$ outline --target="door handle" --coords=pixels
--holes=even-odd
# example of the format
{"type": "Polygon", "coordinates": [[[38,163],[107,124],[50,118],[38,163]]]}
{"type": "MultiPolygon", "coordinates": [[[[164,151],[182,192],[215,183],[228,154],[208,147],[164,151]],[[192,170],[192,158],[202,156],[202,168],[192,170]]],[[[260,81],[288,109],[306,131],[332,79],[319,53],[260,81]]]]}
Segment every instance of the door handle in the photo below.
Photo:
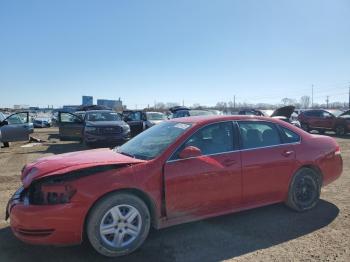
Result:
{"type": "Polygon", "coordinates": [[[235,164],[236,164],[237,161],[233,159],[225,159],[223,162],[224,165],[227,166],[231,166],[235,164]]]}
{"type": "Polygon", "coordinates": [[[290,156],[295,152],[291,150],[289,151],[285,151],[281,153],[283,155],[281,156],[288,157],[290,156]]]}

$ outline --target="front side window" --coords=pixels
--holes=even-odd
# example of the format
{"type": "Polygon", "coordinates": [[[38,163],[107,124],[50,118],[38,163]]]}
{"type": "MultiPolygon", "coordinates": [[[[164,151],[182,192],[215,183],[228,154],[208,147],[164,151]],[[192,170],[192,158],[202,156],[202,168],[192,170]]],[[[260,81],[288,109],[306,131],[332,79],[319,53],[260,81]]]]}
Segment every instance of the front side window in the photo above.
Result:
{"type": "Polygon", "coordinates": [[[203,155],[208,155],[229,152],[234,150],[233,126],[232,122],[224,122],[220,123],[217,123],[209,125],[200,129],[187,140],[177,151],[171,159],[179,159],[179,153],[185,148],[189,146],[193,146],[199,148],[203,155]]]}
{"type": "Polygon", "coordinates": [[[323,111],[322,113],[322,117],[325,118],[331,118],[332,116],[329,112],[323,111]]]}
{"type": "Polygon", "coordinates": [[[17,113],[15,114],[14,114],[10,116],[6,119],[8,123],[8,124],[12,125],[13,124],[23,124],[28,122],[27,115],[28,117],[27,113],[17,113]]]}
{"type": "Polygon", "coordinates": [[[240,130],[242,143],[242,148],[247,149],[263,147],[276,145],[281,144],[281,140],[279,132],[274,124],[270,123],[254,121],[240,121],[238,122],[240,130]]]}
{"type": "Polygon", "coordinates": [[[83,120],[79,117],[70,113],[65,112],[61,112],[63,113],[60,113],[60,122],[63,123],[81,123],[82,121],[83,120]]]}
{"type": "Polygon", "coordinates": [[[185,123],[166,121],[152,127],[141,133],[120,147],[115,148],[116,152],[130,156],[140,159],[147,160],[153,159],[157,157],[167,148],[181,135],[193,125],[189,123],[185,123]]]}

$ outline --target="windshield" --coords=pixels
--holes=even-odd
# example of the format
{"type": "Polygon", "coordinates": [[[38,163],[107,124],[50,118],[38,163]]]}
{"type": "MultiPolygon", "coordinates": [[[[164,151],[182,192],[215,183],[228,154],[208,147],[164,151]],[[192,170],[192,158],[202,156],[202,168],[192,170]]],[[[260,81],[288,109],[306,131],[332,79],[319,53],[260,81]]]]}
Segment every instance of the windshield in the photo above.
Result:
{"type": "Polygon", "coordinates": [[[182,134],[192,126],[192,124],[186,123],[172,122],[166,121],[152,127],[143,132],[132,139],[120,147],[115,148],[116,152],[130,156],[140,159],[147,160],[153,159],[157,157],[182,134]]]}
{"type": "Polygon", "coordinates": [[[149,120],[166,120],[166,116],[162,113],[152,112],[146,112],[147,118],[149,120]]]}
{"type": "Polygon", "coordinates": [[[340,110],[329,110],[329,112],[333,114],[335,117],[339,117],[340,115],[344,113],[345,112],[343,112],[340,110]]]}
{"type": "Polygon", "coordinates": [[[86,114],[86,120],[89,121],[94,121],[92,122],[99,121],[120,121],[121,119],[118,113],[112,112],[89,112],[87,113],[86,114]]]}
{"type": "Polygon", "coordinates": [[[4,120],[5,118],[5,117],[0,111],[0,122],[4,120]]]}

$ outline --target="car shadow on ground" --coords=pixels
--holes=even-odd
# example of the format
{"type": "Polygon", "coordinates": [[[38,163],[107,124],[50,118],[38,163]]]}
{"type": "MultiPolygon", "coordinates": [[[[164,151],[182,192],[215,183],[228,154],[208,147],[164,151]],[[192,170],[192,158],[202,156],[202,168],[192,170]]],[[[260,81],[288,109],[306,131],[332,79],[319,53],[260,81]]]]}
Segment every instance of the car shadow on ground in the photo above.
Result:
{"type": "Polygon", "coordinates": [[[282,204],[273,205],[243,212],[176,226],[158,231],[153,230],[143,246],[133,254],[110,260],[99,255],[86,243],[80,246],[70,247],[60,247],[32,246],[21,242],[13,236],[9,227],[0,230],[0,261],[7,261],[92,261],[218,261],[228,259],[273,246],[311,233],[330,224],[338,216],[339,210],[334,204],[321,200],[315,209],[305,213],[298,213],[291,211],[282,204]]]}

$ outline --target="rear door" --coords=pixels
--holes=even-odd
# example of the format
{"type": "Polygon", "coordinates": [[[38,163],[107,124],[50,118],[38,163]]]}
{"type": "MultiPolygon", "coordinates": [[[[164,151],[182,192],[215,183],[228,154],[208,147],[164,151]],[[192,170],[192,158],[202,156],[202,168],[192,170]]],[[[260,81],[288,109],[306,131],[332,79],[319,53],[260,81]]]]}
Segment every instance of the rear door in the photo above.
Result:
{"type": "Polygon", "coordinates": [[[261,204],[281,201],[285,198],[288,187],[289,180],[294,170],[296,164],[294,146],[290,143],[284,143],[283,138],[279,129],[274,123],[259,121],[238,121],[241,135],[242,158],[243,196],[244,205],[248,206],[256,206],[261,204]]]}
{"type": "Polygon", "coordinates": [[[66,112],[59,112],[58,117],[58,123],[60,139],[65,140],[79,140],[82,138],[83,134],[84,124],[84,120],[79,116],[72,113],[66,112]]]}
{"type": "Polygon", "coordinates": [[[223,122],[209,125],[200,129],[185,142],[165,165],[164,170],[166,202],[167,216],[172,219],[180,217],[189,219],[198,218],[210,214],[224,212],[239,207],[241,203],[242,181],[240,152],[236,149],[238,148],[234,141],[234,134],[238,135],[236,130],[231,122],[223,122]],[[201,150],[202,155],[185,159],[181,159],[178,155],[186,146],[195,146],[201,150]]]}
{"type": "Polygon", "coordinates": [[[8,117],[0,123],[0,138],[2,142],[26,141],[29,140],[29,135],[32,131],[31,129],[31,125],[29,122],[29,113],[27,112],[19,112],[14,114],[13,114],[8,117]]]}

